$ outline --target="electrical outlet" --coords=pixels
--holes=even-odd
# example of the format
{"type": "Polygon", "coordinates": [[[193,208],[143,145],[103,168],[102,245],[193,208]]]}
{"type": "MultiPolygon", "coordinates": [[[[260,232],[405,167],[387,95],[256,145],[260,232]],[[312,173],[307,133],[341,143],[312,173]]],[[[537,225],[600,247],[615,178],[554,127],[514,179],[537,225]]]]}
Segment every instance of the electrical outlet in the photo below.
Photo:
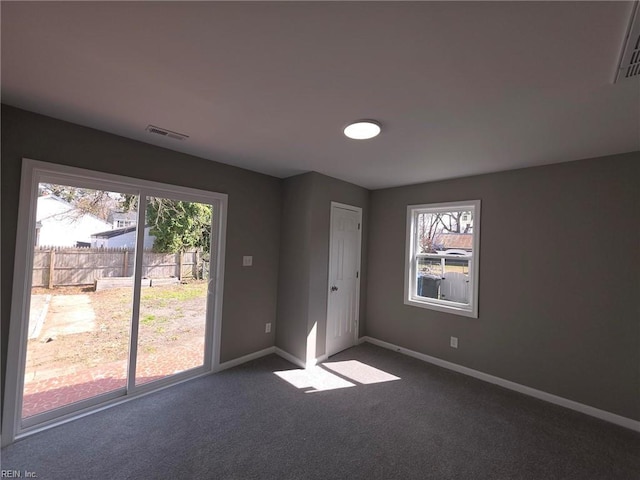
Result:
{"type": "Polygon", "coordinates": [[[453,348],[458,348],[458,338],[456,337],[451,336],[450,339],[450,346],[453,348]]]}
{"type": "Polygon", "coordinates": [[[253,258],[252,256],[243,256],[243,266],[252,266],[252,262],[253,258]]]}
{"type": "Polygon", "coordinates": [[[271,331],[271,323],[266,323],[265,326],[265,333],[270,333],[271,331]]]}

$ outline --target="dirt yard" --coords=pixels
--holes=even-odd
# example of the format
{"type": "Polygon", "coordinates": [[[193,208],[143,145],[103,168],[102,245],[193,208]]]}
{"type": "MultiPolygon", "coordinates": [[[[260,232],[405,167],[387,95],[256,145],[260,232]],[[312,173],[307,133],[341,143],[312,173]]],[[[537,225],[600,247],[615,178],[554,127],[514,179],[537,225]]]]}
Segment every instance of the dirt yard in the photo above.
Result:
{"type": "MultiPolygon", "coordinates": [[[[95,292],[92,287],[58,287],[53,289],[33,288],[32,304],[50,295],[39,334],[28,342],[27,369],[26,381],[36,381],[57,371],[88,369],[128,358],[129,336],[132,311],[133,288],[120,288],[95,292]]],[[[195,281],[184,284],[143,288],[141,296],[140,322],[138,346],[138,355],[142,361],[146,355],[165,354],[174,346],[202,348],[204,338],[207,286],[206,281],[195,281]]]]}

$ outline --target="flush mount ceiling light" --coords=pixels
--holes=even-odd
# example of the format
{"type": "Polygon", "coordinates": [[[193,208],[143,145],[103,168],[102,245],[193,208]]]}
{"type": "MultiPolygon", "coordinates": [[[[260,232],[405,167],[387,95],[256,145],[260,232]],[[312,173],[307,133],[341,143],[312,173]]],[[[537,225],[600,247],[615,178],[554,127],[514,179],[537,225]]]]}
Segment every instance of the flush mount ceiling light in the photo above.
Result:
{"type": "Polygon", "coordinates": [[[373,138],[379,134],[381,130],[380,124],[378,122],[371,120],[360,120],[350,124],[344,128],[344,135],[352,139],[360,140],[373,138]]]}

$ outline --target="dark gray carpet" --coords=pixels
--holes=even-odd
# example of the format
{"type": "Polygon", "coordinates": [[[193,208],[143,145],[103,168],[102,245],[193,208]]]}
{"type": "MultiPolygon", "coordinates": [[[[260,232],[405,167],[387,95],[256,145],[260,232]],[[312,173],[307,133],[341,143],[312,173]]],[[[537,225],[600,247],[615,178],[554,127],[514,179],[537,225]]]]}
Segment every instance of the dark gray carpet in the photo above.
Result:
{"type": "Polygon", "coordinates": [[[401,380],[307,394],[272,373],[296,368],[274,354],[227,371],[189,382],[23,439],[2,450],[2,468],[35,471],[38,479],[411,479],[640,479],[640,434],[364,343],[337,355],[329,361],[355,360],[397,376],[401,380]]]}

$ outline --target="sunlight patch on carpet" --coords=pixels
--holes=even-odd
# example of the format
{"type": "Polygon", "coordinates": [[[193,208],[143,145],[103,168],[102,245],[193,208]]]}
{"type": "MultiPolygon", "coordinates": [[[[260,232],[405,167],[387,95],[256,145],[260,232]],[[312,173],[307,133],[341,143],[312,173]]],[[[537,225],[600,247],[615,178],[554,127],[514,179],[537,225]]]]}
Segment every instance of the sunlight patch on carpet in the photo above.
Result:
{"type": "Polygon", "coordinates": [[[308,389],[304,393],[311,393],[321,391],[333,390],[343,388],[354,387],[354,384],[318,366],[306,369],[298,369],[285,371],[273,372],[278,376],[295,387],[301,389],[308,389]]]}
{"type": "Polygon", "coordinates": [[[298,369],[273,372],[279,377],[295,387],[309,393],[353,387],[359,384],[372,384],[399,380],[401,378],[355,360],[337,362],[329,362],[305,369],[298,369]]]}
{"type": "Polygon", "coordinates": [[[400,378],[376,368],[368,365],[356,360],[347,360],[349,361],[331,362],[326,362],[321,365],[337,373],[342,376],[362,384],[371,384],[399,380],[400,378]]]}

